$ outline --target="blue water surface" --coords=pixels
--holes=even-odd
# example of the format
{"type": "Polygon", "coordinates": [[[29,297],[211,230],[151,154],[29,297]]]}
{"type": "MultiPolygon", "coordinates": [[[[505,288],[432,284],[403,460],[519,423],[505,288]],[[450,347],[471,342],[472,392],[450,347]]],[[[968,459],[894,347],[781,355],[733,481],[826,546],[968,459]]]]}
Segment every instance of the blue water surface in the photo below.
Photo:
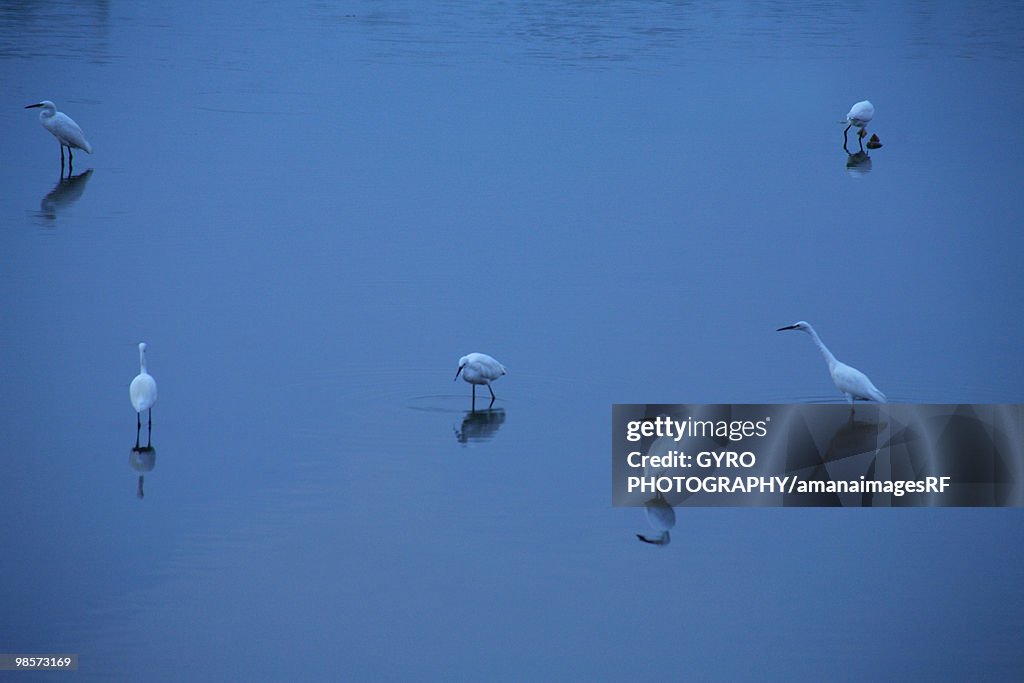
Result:
{"type": "Polygon", "coordinates": [[[838,357],[865,371],[893,402],[1024,403],[1021,154],[1024,10],[1018,2],[726,3],[637,1],[353,2],[7,2],[0,9],[3,157],[0,167],[0,372],[3,475],[0,479],[0,651],[77,653],[83,680],[646,680],[1020,680],[1024,675],[1024,556],[1020,510],[679,509],[668,547],[637,542],[650,529],[643,510],[610,507],[610,404],[840,400],[817,352],[805,336],[775,328],[809,319],[838,357]],[[58,146],[25,105],[49,98],[81,125],[95,151],[75,154],[72,180],[59,182],[58,146]],[[133,453],[136,417],[127,397],[141,340],[159,388],[148,460],[133,453]],[[452,382],[459,356],[486,351],[506,365],[491,412],[471,413],[469,385],[452,382]],[[877,111],[868,129],[884,143],[866,159],[844,152],[842,120],[853,102],[869,98],[877,111]]]}

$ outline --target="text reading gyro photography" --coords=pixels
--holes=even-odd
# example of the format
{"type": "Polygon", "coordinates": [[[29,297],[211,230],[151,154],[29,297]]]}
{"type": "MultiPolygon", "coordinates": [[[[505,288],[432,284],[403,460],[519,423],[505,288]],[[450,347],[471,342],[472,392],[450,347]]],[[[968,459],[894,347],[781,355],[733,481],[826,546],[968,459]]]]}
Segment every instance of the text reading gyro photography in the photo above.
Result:
{"type": "Polygon", "coordinates": [[[613,405],[612,444],[613,505],[644,506],[657,498],[673,506],[1024,506],[1024,422],[1020,405],[918,405],[902,404],[754,405],[613,405]]]}

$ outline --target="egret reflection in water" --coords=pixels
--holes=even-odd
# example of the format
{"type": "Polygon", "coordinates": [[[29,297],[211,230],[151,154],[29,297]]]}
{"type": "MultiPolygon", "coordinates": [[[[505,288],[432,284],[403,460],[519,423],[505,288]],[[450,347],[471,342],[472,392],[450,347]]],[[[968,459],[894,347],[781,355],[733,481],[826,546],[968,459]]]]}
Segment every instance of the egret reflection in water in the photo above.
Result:
{"type": "MultiPolygon", "coordinates": [[[[861,145],[859,150],[851,153],[849,149],[845,133],[844,138],[843,149],[846,154],[845,166],[849,174],[854,177],[858,177],[867,174],[872,170],[873,162],[871,157],[864,149],[863,140],[863,136],[858,135],[858,141],[861,145]]],[[[867,146],[870,149],[879,149],[882,145],[877,135],[873,135],[867,146]]],[[[864,128],[862,126],[858,131],[863,132],[864,128]]],[[[849,125],[856,125],[852,123],[849,125]]]]}
{"type": "Polygon", "coordinates": [[[644,543],[663,546],[668,545],[671,541],[670,532],[676,522],[676,516],[673,508],[661,493],[657,493],[655,497],[645,502],[645,511],[648,522],[653,529],[657,532],[657,536],[649,536],[642,534],[636,534],[637,538],[644,543]]]}
{"type": "MultiPolygon", "coordinates": [[[[818,471],[826,478],[838,481],[855,481],[862,477],[866,479],[875,477],[878,466],[877,460],[881,437],[889,427],[880,410],[874,419],[858,420],[851,411],[849,418],[840,425],[827,445],[818,471]]],[[[850,507],[870,505],[872,493],[837,493],[838,504],[850,507]]]]}
{"type": "Polygon", "coordinates": [[[139,473],[137,488],[137,497],[140,499],[144,498],[144,474],[153,470],[156,463],[156,449],[150,445],[143,447],[133,447],[130,452],[128,461],[131,468],[139,473]]]}
{"type": "Polygon", "coordinates": [[[880,410],[874,419],[858,420],[853,412],[849,415],[849,419],[843,422],[837,429],[826,448],[823,459],[826,463],[844,459],[866,453],[876,453],[880,446],[879,440],[888,427],[888,422],[884,420],[880,410]]]}
{"type": "MultiPolygon", "coordinates": [[[[794,412],[784,429],[786,446],[779,454],[778,466],[787,476],[797,475],[802,481],[854,481],[873,478],[878,467],[877,460],[883,434],[890,428],[885,416],[887,410],[876,404],[861,406],[861,419],[834,404],[812,412],[794,412]]],[[[870,504],[858,498],[863,494],[821,491],[810,493],[783,493],[783,506],[854,507],[870,504]]]]}
{"type": "Polygon", "coordinates": [[[75,176],[63,177],[40,201],[40,207],[38,216],[50,220],[56,220],[58,213],[66,209],[79,200],[83,194],[87,183],[94,170],[89,169],[75,176]]]}
{"type": "Polygon", "coordinates": [[[846,169],[850,175],[856,177],[864,175],[868,173],[872,170],[872,160],[868,153],[863,151],[859,151],[852,154],[847,150],[846,169]]]}
{"type": "Polygon", "coordinates": [[[505,423],[506,413],[503,408],[490,408],[485,410],[475,410],[467,411],[459,428],[454,429],[457,441],[463,444],[472,441],[476,442],[488,440],[494,437],[499,428],[505,423]]]}

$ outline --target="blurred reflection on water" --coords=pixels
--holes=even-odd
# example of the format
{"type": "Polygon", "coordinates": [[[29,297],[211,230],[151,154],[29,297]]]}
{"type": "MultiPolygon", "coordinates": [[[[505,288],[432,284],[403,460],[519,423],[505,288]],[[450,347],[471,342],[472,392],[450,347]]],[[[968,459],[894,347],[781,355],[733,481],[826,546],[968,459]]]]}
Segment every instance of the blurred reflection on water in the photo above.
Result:
{"type": "Polygon", "coordinates": [[[644,543],[665,546],[671,542],[670,531],[674,528],[676,521],[675,511],[662,494],[659,493],[645,503],[645,515],[651,528],[658,533],[654,536],[636,533],[637,538],[644,543]]]}
{"type": "Polygon", "coordinates": [[[851,154],[847,151],[846,167],[849,173],[854,177],[865,174],[871,171],[872,167],[872,158],[864,151],[858,151],[851,154]]]}
{"type": "Polygon", "coordinates": [[[137,497],[140,499],[144,498],[144,475],[154,469],[156,462],[156,448],[150,445],[142,447],[137,446],[132,448],[129,455],[129,464],[131,468],[139,473],[137,488],[137,497]]]}
{"type": "Polygon", "coordinates": [[[93,172],[92,168],[71,177],[62,178],[40,201],[40,208],[37,216],[50,221],[56,220],[60,212],[68,208],[80,199],[85,190],[86,185],[93,172]]]}
{"type": "Polygon", "coordinates": [[[500,427],[504,424],[506,417],[506,411],[502,408],[491,408],[484,410],[467,411],[459,428],[454,430],[458,442],[464,444],[471,441],[483,441],[494,438],[500,427]]]}

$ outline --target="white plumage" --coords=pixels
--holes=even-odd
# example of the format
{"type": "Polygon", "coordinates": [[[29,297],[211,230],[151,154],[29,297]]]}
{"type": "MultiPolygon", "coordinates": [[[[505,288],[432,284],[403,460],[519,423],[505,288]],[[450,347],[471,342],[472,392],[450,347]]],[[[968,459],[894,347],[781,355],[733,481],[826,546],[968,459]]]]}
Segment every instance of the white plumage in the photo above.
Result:
{"type": "Polygon", "coordinates": [[[473,388],[473,402],[475,406],[475,385],[486,385],[492,395],[492,404],[496,397],[491,386],[491,382],[506,374],[506,368],[494,358],[486,354],[474,352],[460,358],[457,372],[453,381],[458,379],[460,373],[466,382],[471,384],[473,388]]]}
{"type": "Polygon", "coordinates": [[[47,100],[34,104],[28,105],[24,108],[43,108],[39,116],[42,126],[56,138],[60,144],[61,154],[61,164],[63,169],[64,163],[63,151],[64,147],[68,147],[69,165],[73,162],[72,149],[76,148],[81,149],[91,154],[92,148],[90,144],[86,139],[81,128],[75,121],[65,114],[57,111],[55,104],[51,101],[47,100]]]}
{"type": "Polygon", "coordinates": [[[830,350],[826,347],[813,327],[807,321],[800,321],[791,325],[780,328],[776,331],[796,329],[808,333],[824,357],[834,384],[842,393],[846,394],[851,404],[857,398],[885,403],[887,400],[885,396],[871,381],[864,373],[848,365],[837,360],[830,350]]]}
{"type": "Polygon", "coordinates": [[[844,130],[844,148],[847,142],[847,132],[852,127],[858,128],[858,140],[860,141],[866,133],[866,125],[872,120],[874,113],[874,107],[870,101],[866,100],[855,103],[846,116],[847,127],[844,130]]]}
{"type": "MultiPolygon", "coordinates": [[[[152,425],[152,407],[157,399],[157,385],[154,378],[147,371],[145,353],[147,347],[146,343],[139,343],[140,372],[132,381],[130,385],[130,400],[137,413],[137,429],[141,430],[141,411],[149,410],[149,424],[150,430],[152,425]]],[[[138,444],[138,432],[137,434],[137,446],[138,444]]]]}

